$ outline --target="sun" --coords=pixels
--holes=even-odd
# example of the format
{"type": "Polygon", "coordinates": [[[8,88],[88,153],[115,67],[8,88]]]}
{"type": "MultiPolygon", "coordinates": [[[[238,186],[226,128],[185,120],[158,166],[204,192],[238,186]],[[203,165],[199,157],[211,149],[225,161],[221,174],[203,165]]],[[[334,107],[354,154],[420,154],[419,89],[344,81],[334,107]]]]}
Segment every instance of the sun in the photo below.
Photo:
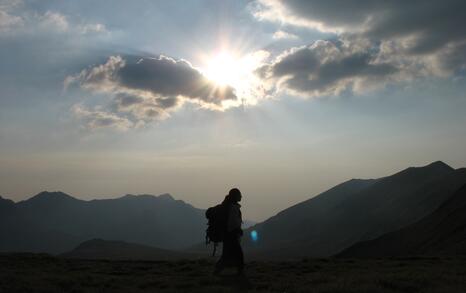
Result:
{"type": "Polygon", "coordinates": [[[208,79],[209,79],[221,86],[227,86],[237,87],[241,84],[246,73],[246,69],[241,58],[231,53],[227,52],[219,52],[208,59],[204,73],[208,79]]]}
{"type": "Polygon", "coordinates": [[[224,87],[229,86],[233,88],[238,98],[239,103],[255,104],[256,99],[257,77],[254,73],[266,55],[263,51],[258,51],[245,54],[241,54],[235,53],[236,51],[221,50],[213,53],[204,55],[202,59],[204,64],[201,68],[202,73],[211,81],[219,87],[224,87]]]}

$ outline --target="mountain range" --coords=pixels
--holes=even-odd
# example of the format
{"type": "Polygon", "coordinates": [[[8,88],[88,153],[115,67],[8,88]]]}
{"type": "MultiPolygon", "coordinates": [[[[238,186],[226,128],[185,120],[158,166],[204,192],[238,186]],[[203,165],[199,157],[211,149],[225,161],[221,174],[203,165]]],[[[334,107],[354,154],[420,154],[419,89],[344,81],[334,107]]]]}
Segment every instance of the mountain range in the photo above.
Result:
{"type": "Polygon", "coordinates": [[[302,202],[282,211],[269,219],[250,228],[245,234],[250,234],[253,230],[257,237],[257,241],[246,236],[244,245],[249,254],[261,257],[328,257],[336,254],[358,242],[373,239],[411,224],[429,215],[453,195],[456,190],[466,183],[466,169],[454,169],[442,162],[435,162],[423,167],[411,167],[390,176],[377,179],[354,179],[343,183],[306,201],[302,202]]]}
{"type": "Polygon", "coordinates": [[[0,198],[0,251],[18,251],[45,252],[55,254],[66,252],[74,248],[82,242],[95,238],[132,242],[167,249],[180,249],[202,241],[204,237],[205,225],[204,211],[196,208],[180,200],[175,200],[168,193],[159,196],[145,195],[128,195],[115,199],[109,199],[85,201],[74,198],[62,192],[42,192],[29,199],[17,203],[0,198]]]}
{"type": "MultiPolygon", "coordinates": [[[[251,258],[288,258],[340,256],[345,257],[377,257],[422,254],[466,254],[466,168],[454,169],[442,162],[438,161],[422,167],[411,167],[389,176],[376,179],[351,179],[309,199],[285,209],[274,216],[245,230],[243,244],[247,256],[251,258]]],[[[62,254],[68,257],[89,258],[129,259],[133,258],[162,259],[185,257],[196,251],[208,254],[203,242],[206,225],[204,210],[196,208],[167,194],[158,196],[146,195],[128,195],[115,199],[83,201],[61,192],[42,192],[27,200],[16,203],[0,197],[0,251],[23,251],[62,254]],[[190,246],[189,254],[178,252],[190,246]]]]}

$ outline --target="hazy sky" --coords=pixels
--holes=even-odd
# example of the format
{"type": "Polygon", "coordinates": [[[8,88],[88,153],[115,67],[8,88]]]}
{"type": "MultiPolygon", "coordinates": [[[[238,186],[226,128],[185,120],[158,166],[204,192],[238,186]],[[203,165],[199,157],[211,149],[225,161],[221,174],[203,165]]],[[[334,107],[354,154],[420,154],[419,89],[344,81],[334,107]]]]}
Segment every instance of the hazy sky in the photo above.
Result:
{"type": "Polygon", "coordinates": [[[205,208],[221,200],[231,186],[239,187],[244,194],[243,211],[246,219],[262,220],[291,205],[306,199],[348,179],[385,176],[409,166],[420,166],[440,159],[456,168],[466,166],[466,2],[461,0],[429,1],[325,0],[190,1],[114,0],[0,0],[0,195],[18,201],[44,190],[60,190],[82,199],[117,197],[126,194],[159,194],[167,192],[198,207],[205,208]]]}

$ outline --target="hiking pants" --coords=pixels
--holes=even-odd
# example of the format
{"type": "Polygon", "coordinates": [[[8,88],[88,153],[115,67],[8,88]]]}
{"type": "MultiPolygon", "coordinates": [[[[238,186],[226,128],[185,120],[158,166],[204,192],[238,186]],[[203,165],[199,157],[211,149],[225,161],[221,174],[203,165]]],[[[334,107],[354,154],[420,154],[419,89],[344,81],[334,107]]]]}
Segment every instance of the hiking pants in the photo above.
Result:
{"type": "Polygon", "coordinates": [[[222,254],[219,260],[216,265],[217,269],[222,269],[225,267],[237,267],[238,270],[242,270],[244,266],[244,257],[242,248],[240,244],[240,238],[238,234],[228,233],[224,239],[223,244],[222,254]]]}

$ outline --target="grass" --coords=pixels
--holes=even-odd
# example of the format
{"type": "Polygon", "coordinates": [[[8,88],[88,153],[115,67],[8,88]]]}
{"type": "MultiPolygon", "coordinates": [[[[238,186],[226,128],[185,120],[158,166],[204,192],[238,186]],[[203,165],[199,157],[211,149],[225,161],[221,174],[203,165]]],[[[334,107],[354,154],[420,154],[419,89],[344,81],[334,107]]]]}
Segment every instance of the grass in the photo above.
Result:
{"type": "Polygon", "coordinates": [[[466,258],[420,258],[359,260],[349,259],[304,259],[300,261],[279,262],[255,261],[246,264],[246,277],[236,277],[232,275],[235,271],[225,272],[225,276],[215,277],[211,275],[214,260],[210,259],[191,260],[171,262],[167,261],[102,261],[62,259],[40,254],[0,254],[0,292],[167,292],[235,292],[239,291],[256,292],[316,292],[323,293],[358,292],[466,292],[466,258]]]}

